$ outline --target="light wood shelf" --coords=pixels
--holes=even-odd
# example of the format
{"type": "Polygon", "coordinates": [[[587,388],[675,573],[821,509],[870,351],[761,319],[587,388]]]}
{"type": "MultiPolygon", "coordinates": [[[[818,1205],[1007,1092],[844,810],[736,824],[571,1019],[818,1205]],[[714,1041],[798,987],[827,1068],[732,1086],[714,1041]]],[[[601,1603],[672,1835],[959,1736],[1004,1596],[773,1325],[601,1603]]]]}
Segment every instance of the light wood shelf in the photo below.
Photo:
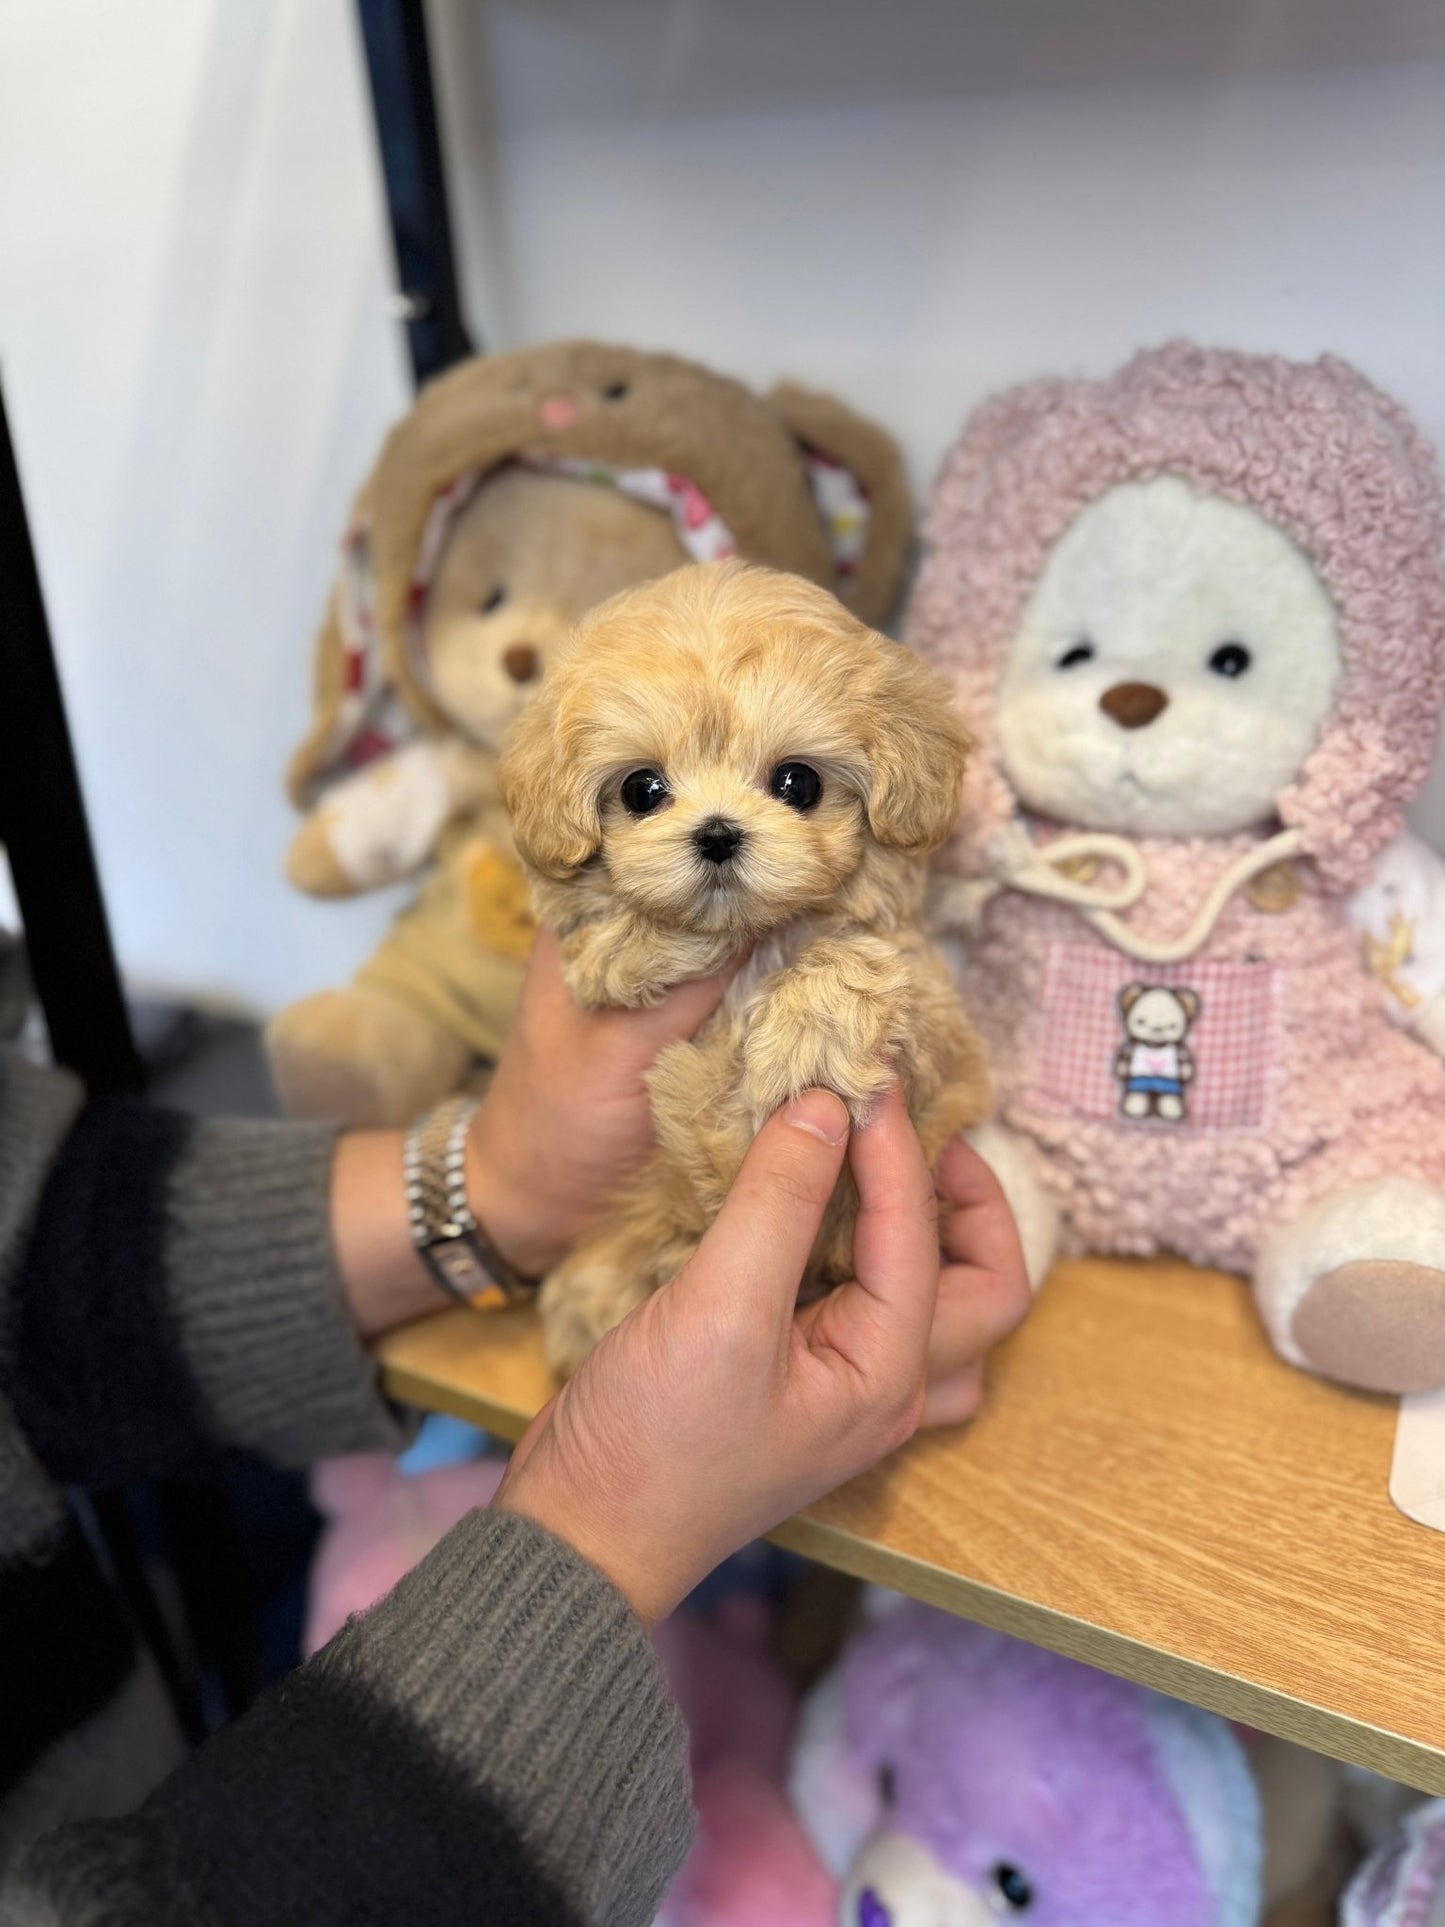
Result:
{"type": "MultiPolygon", "coordinates": [[[[810,1557],[1437,1794],[1445,1794],[1445,1537],[1406,1520],[1387,1497],[1395,1401],[1342,1391],[1286,1367],[1271,1352],[1240,1282],[1179,1264],[1083,1261],[1058,1266],[1028,1323],[993,1359],[986,1408],[970,1428],[923,1438],[782,1527],[774,1538],[810,1557]]],[[[456,1309],[394,1332],[377,1347],[389,1393],[416,1406],[454,1413],[513,1441],[552,1391],[530,1312],[485,1314],[456,1309]]]]}

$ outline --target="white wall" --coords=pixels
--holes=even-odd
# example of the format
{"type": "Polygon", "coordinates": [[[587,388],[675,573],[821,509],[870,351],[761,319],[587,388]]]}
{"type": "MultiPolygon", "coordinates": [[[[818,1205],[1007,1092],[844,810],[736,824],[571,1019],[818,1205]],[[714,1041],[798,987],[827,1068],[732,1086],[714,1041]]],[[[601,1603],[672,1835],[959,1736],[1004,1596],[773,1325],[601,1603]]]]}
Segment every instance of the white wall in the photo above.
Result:
{"type": "Polygon", "coordinates": [[[408,388],[387,307],[392,275],[349,0],[11,0],[0,18],[0,362],[107,895],[123,962],[135,978],[269,1002],[346,972],[385,912],[380,904],[320,908],[295,897],[278,875],[291,815],[280,794],[280,767],[305,718],[310,646],[348,496],[408,388]]]}
{"type": "MultiPolygon", "coordinates": [[[[1299,354],[1338,349],[1399,393],[1445,443],[1445,11],[1436,0],[1217,0],[1209,7],[1103,0],[434,0],[433,25],[470,310],[495,345],[575,330],[675,347],[761,381],[787,369],[838,389],[900,432],[921,491],[968,406],[998,384],[1048,369],[1106,370],[1136,345],[1174,332],[1299,354]]],[[[278,769],[303,715],[307,652],[347,494],[406,389],[386,304],[389,264],[349,0],[10,0],[0,24],[0,351],[122,957],[135,976],[231,990],[264,1005],[344,973],[381,921],[383,905],[313,906],[289,896],[276,872],[288,824],[278,769]]],[[[1421,817],[1445,843],[1445,779],[1438,777],[1421,817]]]]}

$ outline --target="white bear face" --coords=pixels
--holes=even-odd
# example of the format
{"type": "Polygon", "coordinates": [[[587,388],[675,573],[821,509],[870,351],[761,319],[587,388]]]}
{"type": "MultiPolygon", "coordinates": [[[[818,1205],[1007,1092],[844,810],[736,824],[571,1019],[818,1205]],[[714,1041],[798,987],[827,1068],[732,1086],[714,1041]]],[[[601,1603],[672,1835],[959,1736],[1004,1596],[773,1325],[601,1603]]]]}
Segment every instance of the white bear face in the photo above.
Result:
{"type": "Polygon", "coordinates": [[[1085,828],[1159,835],[1227,835],[1263,824],[1318,740],[1342,671],[1335,605],[1305,555],[1283,533],[1247,507],[1198,493],[1177,477],[1119,485],[1084,509],[1055,546],[1025,610],[1001,679],[997,725],[1003,769],[1025,808],[1085,828]]]}
{"type": "Polygon", "coordinates": [[[1126,1030],[1131,1038],[1151,1046],[1182,1042],[1198,1009],[1198,1000],[1191,991],[1178,992],[1162,986],[1144,988],[1132,986],[1121,995],[1126,1030]]]}

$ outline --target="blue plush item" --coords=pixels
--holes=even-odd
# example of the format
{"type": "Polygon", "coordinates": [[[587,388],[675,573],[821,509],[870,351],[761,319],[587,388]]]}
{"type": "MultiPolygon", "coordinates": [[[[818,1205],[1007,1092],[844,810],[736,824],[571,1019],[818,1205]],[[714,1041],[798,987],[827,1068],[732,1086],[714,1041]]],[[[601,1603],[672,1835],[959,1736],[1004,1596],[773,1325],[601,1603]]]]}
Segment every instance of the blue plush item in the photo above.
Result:
{"type": "Polygon", "coordinates": [[[415,1440],[397,1462],[398,1468],[405,1476],[414,1476],[446,1466],[464,1463],[480,1458],[491,1448],[493,1442],[489,1434],[459,1419],[443,1414],[430,1414],[423,1419],[415,1440]]]}

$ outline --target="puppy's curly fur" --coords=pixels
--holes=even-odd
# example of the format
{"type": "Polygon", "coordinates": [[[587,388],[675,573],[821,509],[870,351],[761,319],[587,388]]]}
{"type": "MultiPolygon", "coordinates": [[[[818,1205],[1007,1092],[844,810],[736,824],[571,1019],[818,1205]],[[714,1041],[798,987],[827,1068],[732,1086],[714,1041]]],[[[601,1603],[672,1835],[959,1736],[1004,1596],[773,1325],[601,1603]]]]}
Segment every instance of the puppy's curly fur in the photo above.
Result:
{"type": "MultiPolygon", "coordinates": [[[[860,1120],[895,1064],[930,1162],[953,1134],[987,1113],[983,1048],[961,1009],[943,957],[921,935],[924,858],[954,829],[967,745],[944,682],[910,653],[856,621],[831,595],[797,577],[724,563],[684,569],[603,604],[586,617],[516,725],[501,769],[502,788],[541,918],[559,934],[567,979],[583,1005],[645,1005],[752,944],[752,954],[696,1040],[667,1048],[650,1077],[657,1148],[610,1214],[545,1280],[540,1299],[551,1365],[565,1375],[610,1327],[683,1265],[719,1208],[758,1125],[783,1102],[812,1085],[834,1089],[860,1120]]],[[[856,1196],[844,1177],[815,1247],[805,1288],[820,1289],[849,1275],[856,1196]]]]}

